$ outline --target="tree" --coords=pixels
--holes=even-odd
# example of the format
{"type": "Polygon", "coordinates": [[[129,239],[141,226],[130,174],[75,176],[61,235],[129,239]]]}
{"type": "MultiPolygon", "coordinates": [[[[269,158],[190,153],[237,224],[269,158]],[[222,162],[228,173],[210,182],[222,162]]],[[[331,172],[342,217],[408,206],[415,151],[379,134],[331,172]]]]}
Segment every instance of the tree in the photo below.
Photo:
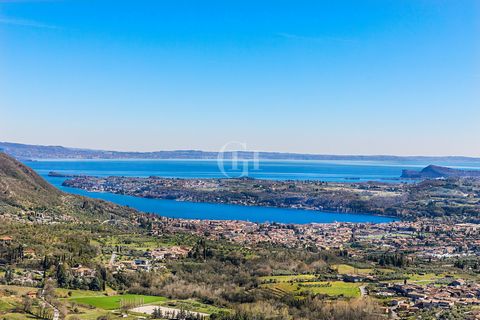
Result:
{"type": "Polygon", "coordinates": [[[45,299],[45,300],[50,301],[54,298],[55,298],[55,287],[53,281],[49,279],[49,280],[46,281],[44,286],[42,290],[41,289],[41,293],[45,299]]]}
{"type": "Polygon", "coordinates": [[[57,267],[56,277],[58,286],[64,288],[68,288],[70,285],[71,279],[70,275],[68,271],[68,267],[69,266],[64,263],[60,263],[57,267]]]}
{"type": "Polygon", "coordinates": [[[14,277],[13,274],[13,270],[9,267],[8,267],[5,272],[4,278],[6,283],[7,284],[8,284],[13,281],[14,277]]]}
{"type": "Polygon", "coordinates": [[[159,308],[155,308],[153,312],[152,317],[155,319],[162,319],[164,316],[162,310],[159,308]]]}
{"type": "Polygon", "coordinates": [[[93,291],[101,291],[103,286],[102,284],[102,280],[97,277],[94,277],[90,283],[89,285],[89,289],[93,291]]]}
{"type": "Polygon", "coordinates": [[[102,289],[104,292],[106,288],[107,276],[107,271],[103,266],[101,269],[100,267],[100,272],[99,272],[101,277],[102,289]]]}
{"type": "Polygon", "coordinates": [[[31,311],[32,306],[33,302],[31,298],[29,296],[25,295],[23,298],[21,306],[23,312],[30,313],[31,311]]]}

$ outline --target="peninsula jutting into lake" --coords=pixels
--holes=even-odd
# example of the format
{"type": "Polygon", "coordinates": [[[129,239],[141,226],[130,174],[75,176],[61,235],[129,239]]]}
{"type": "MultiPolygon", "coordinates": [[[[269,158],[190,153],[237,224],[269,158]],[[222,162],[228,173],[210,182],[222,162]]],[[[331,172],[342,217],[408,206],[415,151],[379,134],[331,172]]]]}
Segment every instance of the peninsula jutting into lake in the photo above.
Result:
{"type": "MultiPolygon", "coordinates": [[[[245,178],[229,179],[184,179],[153,177],[145,178],[113,176],[108,177],[76,176],[63,181],[63,186],[77,188],[95,192],[104,192],[146,198],[196,202],[220,203],[247,206],[256,206],[318,210],[349,213],[370,213],[400,217],[439,216],[463,215],[467,213],[474,220],[480,213],[480,206],[475,197],[480,192],[480,179],[468,178],[450,178],[446,180],[430,180],[409,184],[390,184],[379,182],[343,183],[312,181],[280,181],[245,178]],[[432,206],[434,202],[441,203],[447,201],[444,205],[432,206]]],[[[53,177],[61,174],[52,172],[53,177]]],[[[450,173],[456,171],[451,168],[450,173]]]]}
{"type": "Polygon", "coordinates": [[[401,178],[416,179],[424,179],[447,178],[458,178],[462,177],[467,178],[480,178],[480,170],[464,170],[456,169],[440,166],[433,165],[429,165],[420,171],[407,170],[403,170],[401,178]]]}

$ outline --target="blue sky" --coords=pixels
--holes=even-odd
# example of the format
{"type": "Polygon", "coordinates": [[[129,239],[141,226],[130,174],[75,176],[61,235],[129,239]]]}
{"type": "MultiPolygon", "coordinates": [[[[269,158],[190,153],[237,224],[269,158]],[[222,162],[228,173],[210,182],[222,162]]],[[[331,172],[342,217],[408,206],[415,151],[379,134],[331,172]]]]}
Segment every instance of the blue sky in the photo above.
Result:
{"type": "Polygon", "coordinates": [[[244,141],[251,150],[349,154],[450,155],[480,155],[480,1],[439,0],[423,1],[280,1],[42,1],[0,0],[0,141],[123,150],[193,149],[217,150],[230,141],[244,141]]]}

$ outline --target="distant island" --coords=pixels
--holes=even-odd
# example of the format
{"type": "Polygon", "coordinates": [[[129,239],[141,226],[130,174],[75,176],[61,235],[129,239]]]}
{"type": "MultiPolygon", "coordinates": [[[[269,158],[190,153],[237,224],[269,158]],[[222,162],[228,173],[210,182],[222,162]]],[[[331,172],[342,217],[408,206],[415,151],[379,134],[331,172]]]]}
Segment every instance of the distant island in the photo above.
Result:
{"type": "Polygon", "coordinates": [[[452,178],[461,178],[476,177],[480,178],[480,170],[464,170],[445,167],[433,165],[429,165],[420,171],[407,170],[403,170],[402,173],[401,178],[410,179],[419,179],[452,178]]]}
{"type": "MultiPolygon", "coordinates": [[[[0,150],[20,160],[53,159],[163,159],[201,159],[206,160],[219,158],[219,152],[193,150],[180,150],[164,151],[142,152],[130,152],[86,149],[72,148],[60,146],[55,146],[33,145],[5,142],[0,142],[0,150]]],[[[446,156],[442,157],[424,156],[403,156],[381,155],[338,155],[316,154],[306,154],[294,153],[241,151],[233,152],[229,151],[220,155],[225,159],[231,159],[234,155],[240,159],[253,159],[257,156],[260,160],[328,160],[361,161],[392,161],[413,160],[425,162],[444,161],[460,161],[464,162],[475,161],[480,161],[480,158],[457,156],[446,156]]]]}

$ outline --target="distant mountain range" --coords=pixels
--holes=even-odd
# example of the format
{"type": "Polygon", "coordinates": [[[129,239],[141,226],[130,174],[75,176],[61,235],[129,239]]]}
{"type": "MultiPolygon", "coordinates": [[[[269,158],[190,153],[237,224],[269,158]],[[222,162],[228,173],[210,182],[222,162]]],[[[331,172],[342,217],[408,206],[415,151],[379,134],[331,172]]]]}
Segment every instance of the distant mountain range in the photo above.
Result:
{"type": "MultiPolygon", "coordinates": [[[[157,151],[151,152],[128,152],[84,149],[55,146],[32,145],[4,142],[0,142],[0,150],[18,159],[24,160],[45,159],[217,159],[220,153],[216,152],[192,150],[157,151]]],[[[429,156],[402,156],[380,155],[332,155],[310,154],[284,153],[278,152],[257,152],[258,158],[264,160],[343,160],[388,161],[415,160],[427,162],[434,161],[480,161],[480,158],[456,156],[435,157],[429,156]]],[[[236,154],[239,159],[253,159],[256,154],[252,151],[238,151],[236,154]]],[[[225,159],[229,159],[233,157],[233,152],[226,152],[220,155],[225,159]]]]}

